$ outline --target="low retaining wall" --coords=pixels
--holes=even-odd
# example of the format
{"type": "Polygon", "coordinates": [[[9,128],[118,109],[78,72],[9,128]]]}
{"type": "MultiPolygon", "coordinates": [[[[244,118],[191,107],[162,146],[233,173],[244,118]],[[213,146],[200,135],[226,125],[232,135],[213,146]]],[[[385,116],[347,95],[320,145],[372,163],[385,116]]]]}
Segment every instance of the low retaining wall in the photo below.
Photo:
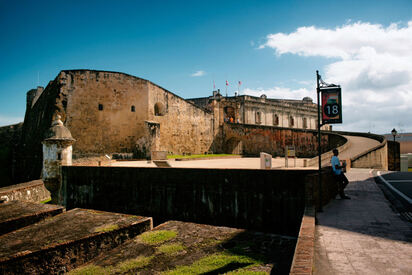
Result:
{"type": "MultiPolygon", "coordinates": [[[[171,219],[185,221],[250,229],[294,236],[298,234],[305,205],[305,195],[312,201],[317,200],[317,170],[311,170],[204,169],[169,168],[98,167],[62,166],[64,205],[69,209],[76,207],[95,209],[154,217],[155,224],[171,219]]],[[[324,182],[324,195],[329,196],[332,184],[327,184],[329,169],[323,172],[324,182]]]]}
{"type": "MultiPolygon", "coordinates": [[[[228,153],[258,156],[260,152],[265,152],[275,156],[284,156],[286,146],[295,146],[297,157],[312,157],[318,154],[317,130],[289,128],[270,126],[251,125],[245,124],[235,124],[225,123],[223,126],[224,144],[225,152],[228,153]]],[[[332,132],[322,132],[322,151],[326,152],[331,149],[342,145],[346,142],[346,139],[332,132]]]]}
{"type": "Polygon", "coordinates": [[[0,188],[0,199],[7,201],[11,201],[16,200],[32,202],[40,202],[52,199],[50,198],[50,192],[46,189],[44,184],[42,180],[35,180],[33,181],[27,182],[0,188]]]}

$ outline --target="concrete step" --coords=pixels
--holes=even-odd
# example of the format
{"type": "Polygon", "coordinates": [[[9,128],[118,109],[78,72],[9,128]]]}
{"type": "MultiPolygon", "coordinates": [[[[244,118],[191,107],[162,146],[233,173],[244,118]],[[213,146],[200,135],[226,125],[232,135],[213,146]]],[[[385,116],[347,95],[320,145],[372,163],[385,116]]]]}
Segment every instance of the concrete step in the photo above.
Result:
{"type": "Polygon", "coordinates": [[[54,216],[63,213],[65,210],[65,208],[61,206],[45,204],[31,202],[19,201],[10,201],[8,202],[0,203],[0,235],[13,231],[26,226],[40,221],[48,217],[54,216]]]}
{"type": "Polygon", "coordinates": [[[91,260],[102,252],[112,249],[125,241],[151,229],[153,225],[152,218],[83,209],[74,209],[40,222],[0,236],[0,274],[54,274],[63,273],[91,260]]]}

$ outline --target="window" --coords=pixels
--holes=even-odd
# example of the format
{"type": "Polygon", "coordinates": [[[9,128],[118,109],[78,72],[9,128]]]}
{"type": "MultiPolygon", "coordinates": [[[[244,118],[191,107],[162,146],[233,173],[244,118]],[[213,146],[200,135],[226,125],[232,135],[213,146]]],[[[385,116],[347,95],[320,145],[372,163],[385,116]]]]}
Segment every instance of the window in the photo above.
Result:
{"type": "Polygon", "coordinates": [[[294,125],[294,120],[293,116],[290,116],[289,121],[289,127],[293,127],[294,125]]]}
{"type": "Polygon", "coordinates": [[[303,128],[305,128],[306,130],[307,126],[307,118],[303,118],[303,128]]]}
{"type": "Polygon", "coordinates": [[[158,102],[154,105],[154,112],[155,116],[164,116],[165,114],[165,108],[163,104],[164,103],[158,102]]]}
{"type": "Polygon", "coordinates": [[[131,112],[135,112],[135,106],[133,104],[131,107],[131,112]]]}
{"type": "Polygon", "coordinates": [[[277,114],[273,114],[273,125],[279,125],[279,118],[277,114]]]}
{"type": "Polygon", "coordinates": [[[255,123],[257,124],[261,124],[262,123],[261,120],[261,112],[257,111],[255,115],[255,123]]]}
{"type": "Polygon", "coordinates": [[[59,153],[61,152],[57,153],[57,160],[62,160],[61,153],[59,153]]]}
{"type": "Polygon", "coordinates": [[[103,105],[102,104],[98,104],[98,110],[101,111],[103,110],[103,105]]]}

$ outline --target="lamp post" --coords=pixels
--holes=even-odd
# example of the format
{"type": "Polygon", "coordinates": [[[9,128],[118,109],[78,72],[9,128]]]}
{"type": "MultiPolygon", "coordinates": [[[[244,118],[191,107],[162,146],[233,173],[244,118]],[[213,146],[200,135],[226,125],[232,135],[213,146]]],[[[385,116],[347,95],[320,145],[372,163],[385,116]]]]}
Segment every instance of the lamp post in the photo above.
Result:
{"type": "Polygon", "coordinates": [[[397,133],[396,129],[394,127],[392,131],[391,132],[391,133],[393,136],[394,145],[393,146],[393,165],[394,163],[393,167],[395,171],[396,169],[396,151],[395,140],[397,133]]]}

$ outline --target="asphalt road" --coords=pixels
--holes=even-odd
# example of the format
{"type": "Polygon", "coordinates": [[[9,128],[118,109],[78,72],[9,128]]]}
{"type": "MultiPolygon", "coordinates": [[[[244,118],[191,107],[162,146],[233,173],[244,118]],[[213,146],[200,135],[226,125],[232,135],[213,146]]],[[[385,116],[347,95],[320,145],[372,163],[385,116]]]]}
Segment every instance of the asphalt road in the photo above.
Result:
{"type": "Polygon", "coordinates": [[[390,189],[393,194],[405,204],[409,206],[408,208],[411,209],[412,207],[412,172],[390,172],[388,173],[378,173],[383,180],[385,185],[390,189]]]}

